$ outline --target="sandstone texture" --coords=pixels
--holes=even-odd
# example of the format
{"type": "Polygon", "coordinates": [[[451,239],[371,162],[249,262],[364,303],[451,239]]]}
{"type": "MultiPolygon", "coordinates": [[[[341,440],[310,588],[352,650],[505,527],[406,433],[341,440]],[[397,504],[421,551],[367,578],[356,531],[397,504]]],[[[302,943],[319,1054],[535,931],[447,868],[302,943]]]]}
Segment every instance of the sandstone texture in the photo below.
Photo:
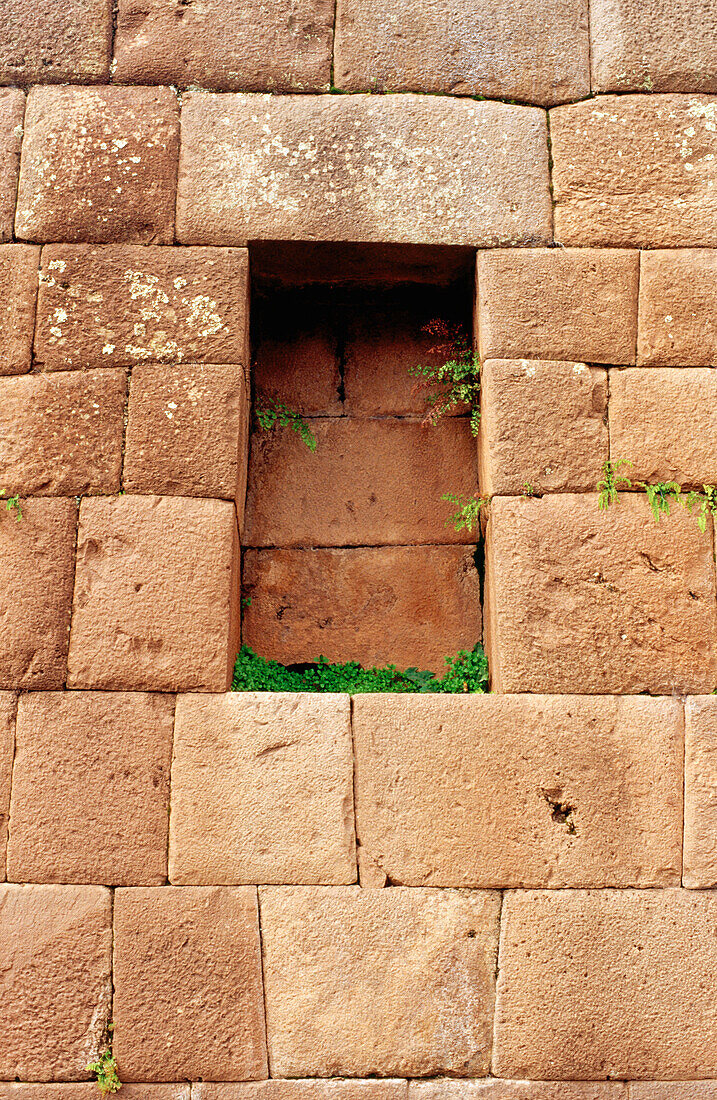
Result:
{"type": "Polygon", "coordinates": [[[607,402],[608,393],[607,372],[582,363],[544,362],[524,360],[484,360],[481,372],[481,420],[478,440],[480,489],[483,493],[509,495],[536,492],[588,491],[594,489],[608,455],[607,402]]]}
{"type": "Polygon", "coordinates": [[[717,482],[717,456],[713,445],[717,434],[717,370],[706,368],[674,368],[632,369],[610,372],[610,447],[613,458],[628,458],[634,466],[623,471],[636,480],[650,482],[675,481],[682,486],[693,486],[701,490],[703,484],[717,482]]]}
{"type": "Polygon", "coordinates": [[[349,698],[341,695],[240,693],[223,695],[185,695],[178,698],[172,772],[173,793],[169,848],[170,878],[173,884],[250,883],[340,884],[356,882],[352,785],[353,769],[349,698]]]}
{"type": "Polygon", "coordinates": [[[479,1075],[489,1072],[500,894],[496,893],[397,889],[364,891],[351,887],[261,887],[260,897],[270,1071],[276,1076],[431,1075],[444,1072],[479,1075]]]}
{"type": "Polygon", "coordinates": [[[714,1100],[717,1096],[717,1081],[695,1081],[647,1082],[633,1082],[629,1084],[630,1094],[630,1100],[714,1100]]]}
{"type": "Polygon", "coordinates": [[[148,244],[172,244],[179,135],[179,112],[176,94],[170,88],[64,87],[35,87],[28,95],[15,225],[16,235],[23,240],[105,242],[124,241],[148,244]]]}
{"type": "Polygon", "coordinates": [[[96,370],[84,372],[75,371],[52,374],[36,374],[0,379],[0,483],[7,493],[61,495],[117,492],[120,487],[126,378],[121,370],[96,370]]]}
{"type": "Polygon", "coordinates": [[[397,546],[378,548],[244,551],[243,591],[253,602],[243,613],[243,641],[262,655],[288,664],[315,661],[321,654],[331,661],[360,660],[365,667],[393,663],[400,668],[417,667],[441,673],[445,670],[444,658],[474,647],[481,634],[480,580],[474,561],[475,547],[397,546]]]}
{"type": "Polygon", "coordinates": [[[256,890],[251,887],[212,887],[178,888],[166,887],[121,889],[115,893],[114,924],[114,1048],[121,1078],[140,1080],[249,1080],[267,1076],[260,944],[256,890]]]}
{"type": "Polygon", "coordinates": [[[657,247],[714,246],[717,242],[717,221],[714,217],[715,188],[717,184],[717,99],[703,95],[606,96],[552,109],[550,117],[556,241],[564,245],[657,247]]]}
{"type": "Polygon", "coordinates": [[[493,500],[486,547],[486,637],[493,690],[503,692],[654,693],[710,692],[717,682],[715,583],[712,564],[712,534],[699,532],[695,517],[681,509],[655,523],[644,495],[625,494],[607,512],[599,511],[596,494],[547,496],[539,500],[500,498],[493,500]]]}
{"type": "Polygon", "coordinates": [[[13,235],[13,225],[20,161],[20,154],[23,130],[23,120],[25,109],[25,96],[15,88],[0,88],[0,242],[9,241],[13,235]]]}
{"type": "Polygon", "coordinates": [[[683,885],[693,888],[717,887],[717,699],[710,696],[687,699],[685,715],[685,808],[683,885]]]}
{"type": "Polygon", "coordinates": [[[498,1076],[546,1079],[643,1078],[661,1079],[714,1076],[717,1072],[717,1038],[714,975],[717,964],[717,942],[714,931],[717,914],[717,894],[678,890],[511,892],[504,897],[497,990],[494,1071],[498,1076]]]}
{"type": "Polygon", "coordinates": [[[112,912],[110,891],[97,886],[9,885],[0,885],[0,1076],[6,1080],[70,1081],[87,1078],[86,1063],[97,1057],[112,1003],[111,957],[112,945],[112,912]]]}
{"type": "Polygon", "coordinates": [[[717,253],[711,249],[648,250],[642,254],[639,305],[638,363],[653,366],[717,366],[717,253]]]}
{"type": "Polygon", "coordinates": [[[490,0],[436,0],[428,4],[415,0],[398,0],[387,7],[378,0],[338,0],[334,81],[339,88],[355,91],[412,91],[511,99],[546,105],[582,97],[590,92],[590,75],[587,6],[582,0],[520,0],[501,9],[499,18],[490,0]]]}
{"type": "Polygon", "coordinates": [[[124,496],[113,498],[89,498],[82,501],[77,544],[77,562],[67,686],[113,690],[224,691],[228,686],[238,646],[239,615],[238,594],[239,549],[234,506],[228,502],[183,498],[124,496]]]}
{"type": "Polygon", "coordinates": [[[566,696],[432,696],[362,695],[353,699],[357,832],[361,845],[393,883],[409,886],[516,887],[668,886],[680,884],[682,836],[682,783],[683,725],[681,704],[667,699],[566,696]]]}
{"type": "Polygon", "coordinates": [[[447,100],[431,96],[395,95],[368,99],[362,96],[280,97],[192,92],[183,98],[176,237],[181,243],[242,244],[250,240],[339,240],[369,242],[494,246],[504,244],[544,244],[552,238],[545,115],[539,109],[486,102],[447,100]]]}
{"type": "Polygon", "coordinates": [[[145,694],[84,692],[44,692],[21,695],[18,709],[7,878],[14,881],[119,884],[160,884],[166,881],[169,784],[174,702],[171,696],[145,694]]]}
{"type": "Polygon", "coordinates": [[[588,1082],[497,1080],[458,1080],[445,1078],[426,1081],[413,1081],[409,1083],[409,1100],[628,1100],[628,1084],[615,1082],[588,1082]]]}
{"type": "MultiPolygon", "coordinates": [[[[37,276],[40,253],[39,248],[27,245],[1,245],[0,250],[0,376],[20,374],[30,370],[37,289],[37,276]]],[[[0,91],[0,105],[3,99],[0,91]]]]}
{"type": "Polygon", "coordinates": [[[256,0],[227,4],[225,0],[210,0],[178,7],[163,0],[120,0],[115,48],[116,68],[113,79],[121,83],[168,84],[186,87],[193,85],[223,91],[315,92],[329,89],[331,71],[334,7],[333,0],[279,0],[269,5],[256,0]]]}
{"type": "Polygon", "coordinates": [[[34,0],[9,0],[3,6],[3,17],[0,26],[0,84],[67,83],[89,84],[108,81],[112,48],[112,0],[53,0],[49,3],[38,3],[34,0]]]}
{"type": "Polygon", "coordinates": [[[554,249],[497,250],[479,253],[477,268],[478,292],[477,329],[481,358],[520,358],[626,364],[635,363],[639,265],[639,252],[620,249],[554,249]]]}
{"type": "Polygon", "coordinates": [[[5,880],[5,860],[14,749],[15,720],[17,701],[15,694],[7,692],[0,692],[0,882],[5,880]]]}
{"type": "Polygon", "coordinates": [[[176,249],[135,246],[66,246],[50,246],[43,249],[35,354],[43,370],[108,366],[127,367],[144,362],[248,364],[248,258],[245,250],[196,248],[176,249]]]}
{"type": "Polygon", "coordinates": [[[0,688],[43,689],[61,688],[65,680],[73,580],[77,509],[76,501],[65,499],[37,498],[21,501],[22,518],[18,520],[16,509],[7,510],[4,502],[0,503],[0,574],[6,581],[0,588],[0,688]]]}
{"type": "MultiPolygon", "coordinates": [[[[97,1082],[86,1082],[56,1084],[10,1083],[0,1083],[0,1100],[97,1100],[97,1082]]],[[[190,1100],[190,1084],[147,1085],[122,1082],[123,1100],[190,1100]]]]}
{"type": "Polygon", "coordinates": [[[193,1086],[195,1100],[407,1100],[408,1081],[396,1079],[335,1079],[318,1079],[272,1080],[224,1084],[200,1083],[193,1086]]]}

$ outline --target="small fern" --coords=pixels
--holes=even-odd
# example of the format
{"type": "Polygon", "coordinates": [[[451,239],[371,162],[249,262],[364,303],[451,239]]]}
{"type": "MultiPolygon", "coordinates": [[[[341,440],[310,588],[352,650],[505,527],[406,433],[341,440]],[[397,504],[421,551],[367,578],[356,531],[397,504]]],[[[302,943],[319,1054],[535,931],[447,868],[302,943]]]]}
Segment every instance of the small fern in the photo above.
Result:
{"type": "Polygon", "coordinates": [[[602,478],[597,482],[598,500],[599,509],[606,510],[617,501],[618,491],[622,488],[628,489],[632,487],[632,480],[625,475],[619,474],[619,470],[624,467],[632,467],[630,460],[621,459],[605,461],[602,468],[602,478]]]}
{"type": "Polygon", "coordinates": [[[311,452],[315,452],[317,445],[317,441],[307,421],[297,412],[292,410],[282,403],[271,400],[256,406],[255,412],[256,418],[260,426],[265,430],[273,430],[279,427],[289,427],[297,433],[311,452]]]}
{"type": "Polygon", "coordinates": [[[5,498],[5,507],[8,512],[15,512],[15,518],[18,523],[22,520],[22,510],[19,495],[15,495],[5,498]]]}
{"type": "Polygon", "coordinates": [[[489,503],[489,498],[475,494],[467,498],[449,492],[443,494],[441,499],[455,506],[457,510],[446,520],[445,526],[453,525],[454,529],[459,532],[465,529],[471,532],[478,525],[483,508],[489,503]]]}
{"type": "Polygon", "coordinates": [[[681,503],[682,499],[681,488],[677,483],[670,481],[650,484],[642,483],[644,489],[655,520],[659,522],[662,514],[669,515],[671,502],[681,503]]]}
{"type": "Polygon", "coordinates": [[[424,418],[424,423],[433,424],[458,406],[468,405],[470,409],[470,423],[473,436],[478,434],[480,419],[480,360],[460,326],[454,326],[437,318],[422,328],[438,341],[429,349],[430,353],[447,356],[442,364],[409,368],[409,374],[422,380],[418,386],[432,391],[427,396],[428,409],[424,418]]]}
{"type": "Polygon", "coordinates": [[[96,1083],[100,1092],[104,1094],[117,1092],[123,1086],[117,1072],[117,1064],[111,1049],[107,1049],[99,1056],[98,1060],[87,1065],[87,1070],[96,1075],[96,1083]]]}

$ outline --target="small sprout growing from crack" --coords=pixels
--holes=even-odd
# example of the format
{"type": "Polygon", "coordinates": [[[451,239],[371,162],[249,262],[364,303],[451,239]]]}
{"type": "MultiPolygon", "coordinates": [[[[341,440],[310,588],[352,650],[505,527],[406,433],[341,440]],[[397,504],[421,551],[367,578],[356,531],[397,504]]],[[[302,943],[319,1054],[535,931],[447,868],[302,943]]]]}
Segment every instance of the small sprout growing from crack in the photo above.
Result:
{"type": "Polygon", "coordinates": [[[15,518],[17,522],[20,522],[22,518],[22,510],[19,496],[18,494],[5,498],[5,507],[8,512],[15,511],[15,518]]]}
{"type": "Polygon", "coordinates": [[[540,793],[550,808],[551,812],[551,817],[554,822],[565,825],[569,835],[576,835],[577,831],[575,823],[572,818],[576,808],[567,802],[561,801],[562,795],[562,790],[558,789],[554,790],[541,789],[540,793]]]}
{"type": "MultiPolygon", "coordinates": [[[[88,1064],[86,1068],[91,1073],[95,1075],[97,1087],[102,1094],[118,1092],[122,1086],[117,1070],[117,1064],[110,1045],[99,1056],[97,1060],[88,1064]]],[[[107,1024],[107,1040],[114,1029],[114,1024],[107,1024]]]]}

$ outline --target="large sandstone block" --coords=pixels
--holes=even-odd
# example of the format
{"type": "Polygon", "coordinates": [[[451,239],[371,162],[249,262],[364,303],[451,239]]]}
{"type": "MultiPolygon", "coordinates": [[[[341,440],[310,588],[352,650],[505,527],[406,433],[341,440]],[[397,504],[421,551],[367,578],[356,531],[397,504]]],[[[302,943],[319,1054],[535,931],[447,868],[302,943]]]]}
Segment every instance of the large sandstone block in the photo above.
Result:
{"type": "Polygon", "coordinates": [[[427,5],[415,0],[401,0],[388,6],[377,0],[340,0],[337,10],[334,80],[338,88],[354,91],[412,91],[502,98],[549,105],[581,97],[589,93],[590,83],[587,6],[580,0],[521,0],[500,10],[500,19],[490,1],[451,0],[427,5]]]}
{"type": "Polygon", "coordinates": [[[683,885],[692,888],[717,887],[717,700],[712,695],[687,699],[685,714],[685,807],[683,885]]]}
{"type": "Polygon", "coordinates": [[[482,358],[527,358],[595,363],[634,363],[637,325],[639,252],[622,249],[552,249],[496,250],[479,253],[477,265],[478,295],[477,323],[479,350],[482,358]]]}
{"type": "Polygon", "coordinates": [[[391,663],[401,668],[418,667],[443,673],[445,656],[454,656],[460,648],[472,650],[481,637],[480,579],[474,561],[475,547],[406,546],[351,549],[248,550],[244,552],[242,590],[253,602],[243,613],[243,641],[262,655],[289,664],[315,661],[321,654],[331,661],[358,661],[366,667],[391,663]]]}
{"type": "Polygon", "coordinates": [[[170,88],[66,87],[35,87],[28,96],[14,233],[21,239],[35,241],[128,241],[146,244],[172,244],[179,135],[179,111],[176,95],[170,88]]]}
{"type": "Polygon", "coordinates": [[[112,48],[112,0],[60,0],[56,2],[39,4],[33,0],[9,0],[3,7],[3,18],[0,24],[0,84],[88,83],[108,83],[112,48]]]}
{"type": "Polygon", "coordinates": [[[715,1100],[717,1096],[717,1081],[692,1080],[694,1081],[648,1082],[633,1082],[629,1084],[630,1094],[630,1100],[715,1100]]]}
{"type": "Polygon", "coordinates": [[[103,247],[63,245],[45,247],[42,256],[35,355],[43,370],[110,366],[127,367],[143,362],[248,364],[248,258],[245,250],[192,248],[186,249],[134,246],[103,247]]]}
{"type": "Polygon", "coordinates": [[[112,904],[110,891],[98,886],[8,885],[0,886],[0,1076],[6,1080],[69,1081],[87,1078],[86,1064],[98,1055],[112,1004],[111,954],[112,950],[112,904]]]}
{"type": "Polygon", "coordinates": [[[86,493],[110,493],[119,491],[124,427],[123,420],[127,386],[125,372],[118,370],[97,370],[84,372],[74,371],[53,374],[36,374],[0,379],[0,483],[8,493],[58,495],[78,495],[86,493]]]}
{"type": "MultiPolygon", "coordinates": [[[[0,245],[0,375],[12,375],[30,371],[37,290],[37,276],[40,254],[39,248],[27,245],[0,245]]],[[[3,99],[0,91],[0,105],[3,99]]]]}
{"type": "Polygon", "coordinates": [[[717,1032],[715,1025],[714,973],[717,966],[717,893],[698,894],[677,889],[662,890],[534,891],[509,892],[504,896],[497,990],[494,1071],[498,1076],[549,1079],[639,1078],[684,1079],[717,1075],[717,1032]]]}
{"type": "Polygon", "coordinates": [[[25,109],[25,97],[20,90],[0,88],[0,242],[5,242],[12,238],[23,129],[23,120],[25,109]]]}
{"type": "Polygon", "coordinates": [[[638,363],[653,366],[717,366],[717,254],[711,249],[648,250],[642,254],[639,305],[638,363]]]}
{"type": "Polygon", "coordinates": [[[118,890],[115,895],[114,922],[114,1049],[121,1078],[138,1080],[249,1080],[267,1076],[261,959],[256,889],[246,887],[161,887],[118,890]]]}
{"type": "Polygon", "coordinates": [[[228,502],[184,498],[122,496],[115,498],[86,498],[81,505],[77,545],[77,561],[67,686],[113,690],[226,691],[238,648],[239,616],[239,550],[234,505],[228,502]]]}
{"type": "Polygon", "coordinates": [[[0,692],[0,881],[5,881],[5,862],[11,787],[14,747],[15,721],[17,701],[15,694],[7,692],[0,692]]]}
{"type": "Polygon", "coordinates": [[[0,504],[0,643],[0,688],[45,689],[61,688],[65,679],[72,594],[77,516],[77,505],[73,499],[34,498],[21,501],[22,518],[18,521],[16,510],[7,511],[4,503],[0,504]]]}
{"type": "Polygon", "coordinates": [[[717,245],[717,222],[714,217],[714,191],[717,183],[717,99],[704,96],[676,95],[607,96],[553,109],[550,117],[555,208],[555,240],[565,245],[658,247],[709,246],[717,245]]]}
{"type": "Polygon", "coordinates": [[[607,406],[608,388],[606,371],[582,363],[548,362],[522,360],[484,360],[481,372],[481,419],[478,440],[480,491],[491,495],[539,492],[588,491],[595,488],[608,454],[607,406]]]}
{"type": "Polygon", "coordinates": [[[170,879],[174,884],[248,883],[342,884],[356,882],[353,805],[353,764],[349,700],[347,696],[244,693],[220,695],[185,695],[178,698],[172,771],[172,814],[169,845],[170,879]]]}
{"type": "Polygon", "coordinates": [[[332,1079],[267,1080],[267,1081],[218,1084],[200,1082],[193,1086],[195,1100],[407,1100],[408,1082],[404,1080],[390,1079],[332,1079]]]}
{"type": "MultiPolygon", "coordinates": [[[[87,1081],[69,1084],[0,1083],[0,1100],[97,1100],[97,1083],[87,1081]]],[[[190,1100],[190,1084],[153,1085],[137,1084],[122,1082],[123,1100],[190,1100]]]]}
{"type": "Polygon", "coordinates": [[[596,495],[546,496],[539,500],[494,498],[486,545],[486,636],[493,690],[506,692],[659,693],[711,691],[717,682],[715,587],[711,530],[700,532],[695,517],[680,509],[655,524],[644,494],[624,494],[606,513],[599,510],[596,495]]]}
{"type": "Polygon", "coordinates": [[[678,700],[579,696],[433,696],[366,695],[353,698],[357,832],[363,849],[393,883],[409,886],[502,887],[545,887],[664,886],[680,884],[682,837],[682,761],[684,742],[682,708],[678,700]]]}
{"type": "Polygon", "coordinates": [[[97,883],[111,885],[160,884],[166,881],[169,786],[174,704],[172,696],[120,693],[77,692],[48,692],[21,695],[18,710],[8,855],[8,879],[16,881],[97,883]]]}
{"type": "Polygon", "coordinates": [[[500,895],[496,893],[397,889],[371,890],[349,887],[261,887],[260,898],[269,1056],[273,1076],[424,1076],[439,1073],[486,1075],[489,1067],[500,895]]]}
{"type": "Polygon", "coordinates": [[[191,92],[183,98],[176,238],[183,243],[244,244],[248,240],[318,240],[495,246],[502,244],[543,244],[552,239],[545,113],[535,108],[411,95],[290,97],[191,92]]]}
{"type": "Polygon", "coordinates": [[[628,1084],[617,1082],[587,1082],[498,1080],[493,1078],[484,1080],[460,1080],[445,1078],[429,1081],[413,1081],[409,1083],[409,1100],[628,1100],[628,1084]]]}

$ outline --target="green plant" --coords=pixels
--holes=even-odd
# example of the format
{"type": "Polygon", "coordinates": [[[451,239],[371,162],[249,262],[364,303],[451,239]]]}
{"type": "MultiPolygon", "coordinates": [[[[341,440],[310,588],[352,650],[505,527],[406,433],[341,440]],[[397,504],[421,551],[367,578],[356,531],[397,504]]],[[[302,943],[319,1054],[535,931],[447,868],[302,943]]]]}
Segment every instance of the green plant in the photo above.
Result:
{"type": "Polygon", "coordinates": [[[19,495],[14,495],[3,499],[4,499],[6,510],[9,512],[15,511],[15,521],[20,522],[22,518],[22,510],[19,495]]]}
{"type": "Polygon", "coordinates": [[[317,445],[317,441],[308,423],[300,414],[281,403],[270,399],[267,403],[257,404],[255,411],[257,421],[264,430],[273,430],[278,427],[289,427],[298,434],[310,451],[315,452],[317,445]]]}
{"type": "Polygon", "coordinates": [[[96,1083],[101,1093],[115,1093],[123,1086],[117,1072],[117,1064],[110,1048],[100,1054],[98,1060],[87,1065],[87,1070],[96,1075],[96,1083]]]}
{"type": "Polygon", "coordinates": [[[599,509],[606,510],[617,501],[617,495],[620,488],[632,488],[632,482],[629,477],[619,474],[619,470],[626,466],[631,468],[632,464],[629,460],[621,459],[605,461],[602,468],[602,477],[597,484],[599,509]]]}
{"type": "Polygon", "coordinates": [[[438,341],[429,348],[430,353],[447,357],[441,364],[409,368],[409,373],[414,377],[421,379],[420,386],[429,390],[427,397],[428,408],[423,421],[433,424],[456,407],[464,404],[469,406],[471,429],[474,435],[478,434],[480,419],[480,361],[461,326],[450,324],[440,319],[435,319],[424,326],[423,331],[433,336],[438,341]]]}
{"type": "Polygon", "coordinates": [[[683,503],[690,514],[697,506],[697,521],[700,530],[705,533],[708,515],[717,516],[717,486],[704,484],[702,493],[695,491],[688,492],[683,499],[683,503]]]}
{"type": "Polygon", "coordinates": [[[456,531],[466,530],[471,531],[477,526],[482,510],[489,504],[489,498],[476,494],[467,498],[450,492],[442,494],[441,499],[455,506],[457,510],[445,521],[445,526],[452,524],[456,531]]]}
{"type": "Polygon", "coordinates": [[[645,492],[655,520],[659,521],[661,514],[669,515],[671,501],[680,504],[682,499],[680,486],[674,481],[649,484],[645,483],[639,483],[645,492]]]}
{"type": "Polygon", "coordinates": [[[532,484],[526,481],[523,485],[523,490],[522,495],[529,498],[535,496],[536,492],[532,484]]]}

